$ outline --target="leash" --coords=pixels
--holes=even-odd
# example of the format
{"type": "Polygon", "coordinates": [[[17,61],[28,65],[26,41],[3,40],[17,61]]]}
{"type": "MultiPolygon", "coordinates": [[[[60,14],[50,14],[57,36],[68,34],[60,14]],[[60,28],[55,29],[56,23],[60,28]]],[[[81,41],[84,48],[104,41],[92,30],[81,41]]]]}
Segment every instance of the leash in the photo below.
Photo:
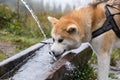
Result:
{"type": "Polygon", "coordinates": [[[117,8],[110,5],[107,5],[105,6],[106,12],[105,11],[106,16],[106,20],[101,28],[97,29],[97,30],[92,32],[92,39],[110,30],[113,30],[116,35],[116,36],[120,38],[120,30],[114,19],[115,14],[116,15],[120,15],[120,13],[111,14],[110,9],[109,11],[108,7],[111,7],[115,9],[120,10],[120,9],[117,8]]]}

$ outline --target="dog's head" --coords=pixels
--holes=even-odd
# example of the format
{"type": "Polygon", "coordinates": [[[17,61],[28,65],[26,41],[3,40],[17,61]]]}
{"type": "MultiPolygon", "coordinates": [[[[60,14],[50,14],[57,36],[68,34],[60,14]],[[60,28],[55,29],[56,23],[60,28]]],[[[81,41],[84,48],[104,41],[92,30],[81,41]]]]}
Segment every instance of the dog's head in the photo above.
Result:
{"type": "Polygon", "coordinates": [[[52,24],[53,28],[52,29],[51,35],[53,39],[53,43],[54,42],[51,48],[51,50],[54,54],[56,57],[61,55],[66,51],[77,48],[81,45],[81,39],[83,36],[79,30],[78,28],[78,24],[74,21],[69,19],[64,18],[60,18],[59,20],[53,17],[48,17],[48,19],[52,24]]]}
{"type": "Polygon", "coordinates": [[[85,42],[89,42],[91,39],[92,35],[92,31],[93,31],[101,27],[104,23],[106,18],[105,17],[105,11],[104,6],[107,4],[103,3],[92,3],[94,4],[89,4],[88,6],[77,9],[70,13],[65,15],[66,16],[63,16],[59,19],[57,19],[53,17],[48,17],[48,19],[51,23],[53,27],[52,26],[52,30],[51,34],[54,42],[51,48],[51,49],[55,56],[59,56],[66,51],[77,48],[81,45],[81,43],[85,42]]]}

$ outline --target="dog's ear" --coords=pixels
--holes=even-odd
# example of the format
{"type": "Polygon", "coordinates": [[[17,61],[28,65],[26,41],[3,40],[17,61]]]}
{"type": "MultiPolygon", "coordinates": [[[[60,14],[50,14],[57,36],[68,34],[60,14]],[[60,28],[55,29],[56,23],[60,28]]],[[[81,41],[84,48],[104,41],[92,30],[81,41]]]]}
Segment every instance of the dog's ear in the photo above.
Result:
{"type": "Polygon", "coordinates": [[[68,25],[67,32],[71,34],[77,33],[78,29],[76,25],[70,25],[69,27],[68,25]]]}
{"type": "Polygon", "coordinates": [[[48,16],[48,20],[53,24],[51,25],[55,25],[58,21],[59,20],[53,17],[48,16]]]}

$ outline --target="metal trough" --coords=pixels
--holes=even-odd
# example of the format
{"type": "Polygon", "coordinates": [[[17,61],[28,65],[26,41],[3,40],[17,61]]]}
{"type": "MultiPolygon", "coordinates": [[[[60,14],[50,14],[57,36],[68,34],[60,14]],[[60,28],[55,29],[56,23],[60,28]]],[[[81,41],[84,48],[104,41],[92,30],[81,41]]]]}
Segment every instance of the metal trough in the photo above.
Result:
{"type": "Polygon", "coordinates": [[[78,49],[75,49],[67,52],[59,59],[54,62],[53,55],[52,57],[49,53],[51,44],[48,44],[52,42],[51,38],[41,43],[39,43],[17,54],[7,59],[2,62],[0,62],[0,79],[3,80],[9,79],[10,80],[67,80],[65,79],[64,79],[66,74],[72,69],[80,64],[81,64],[81,66],[87,63],[90,58],[92,54],[92,50],[87,43],[82,44],[78,49]],[[74,67],[73,66],[74,64],[74,67]]]}

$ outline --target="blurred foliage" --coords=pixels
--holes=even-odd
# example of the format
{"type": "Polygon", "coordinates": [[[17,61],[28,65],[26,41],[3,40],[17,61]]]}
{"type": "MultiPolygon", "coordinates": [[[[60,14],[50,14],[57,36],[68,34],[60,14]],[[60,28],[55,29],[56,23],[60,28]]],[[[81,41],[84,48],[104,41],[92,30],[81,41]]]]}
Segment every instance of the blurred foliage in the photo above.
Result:
{"type": "Polygon", "coordinates": [[[120,48],[116,49],[115,49],[111,55],[111,64],[112,66],[116,66],[116,61],[120,61],[120,48]]]}
{"type": "MultiPolygon", "coordinates": [[[[6,41],[6,42],[8,41],[13,43],[16,47],[15,49],[16,53],[29,47],[30,46],[35,44],[36,43],[40,42],[44,38],[40,31],[40,29],[39,29],[37,24],[33,18],[28,10],[26,11],[22,11],[24,12],[17,10],[13,11],[6,5],[0,4],[0,41],[6,41]]],[[[35,13],[40,21],[40,24],[43,29],[45,33],[48,38],[50,37],[51,28],[52,28],[50,23],[47,19],[48,16],[53,16],[58,18],[63,14],[59,13],[55,14],[47,12],[41,12],[35,11],[35,13]]]]}
{"type": "MultiPolygon", "coordinates": [[[[42,37],[40,34],[39,37],[34,35],[34,33],[32,33],[32,28],[27,25],[29,24],[26,24],[27,18],[29,16],[20,17],[20,16],[17,12],[10,10],[8,6],[1,4],[0,5],[0,14],[1,12],[0,17],[0,34],[1,38],[0,36],[0,41],[8,41],[12,42],[17,46],[15,50],[17,51],[15,52],[19,52],[19,51],[24,49],[38,42],[42,39],[42,37]]],[[[34,30],[33,32],[35,32],[34,30]]]]}
{"type": "Polygon", "coordinates": [[[5,55],[5,53],[2,53],[4,52],[0,50],[0,61],[1,61],[7,58],[9,56],[5,55]]]}
{"type": "MultiPolygon", "coordinates": [[[[120,48],[113,50],[112,54],[111,55],[111,64],[109,65],[113,66],[116,66],[116,61],[120,61],[120,48]]],[[[97,64],[97,57],[95,51],[91,58],[89,62],[92,64],[97,64]]]]}
{"type": "Polygon", "coordinates": [[[113,79],[118,80],[118,77],[113,73],[111,73],[110,72],[109,77],[113,79]]]}
{"type": "MultiPolygon", "coordinates": [[[[1,32],[3,30],[9,33],[16,35],[23,36],[27,36],[36,38],[41,37],[42,40],[43,38],[43,37],[41,33],[39,28],[38,27],[38,26],[35,21],[31,15],[27,10],[26,13],[22,14],[24,13],[19,12],[11,11],[8,6],[6,6],[2,4],[0,4],[0,14],[1,12],[0,17],[0,28],[1,32]]],[[[48,38],[49,36],[50,38],[50,33],[51,27],[49,26],[51,26],[50,22],[48,22],[47,18],[49,15],[57,17],[61,16],[63,14],[51,14],[47,12],[40,12],[36,11],[35,13],[36,13],[40,21],[40,23],[48,38]]]]}
{"type": "Polygon", "coordinates": [[[65,80],[95,80],[97,76],[96,77],[96,73],[93,67],[90,66],[90,64],[87,64],[81,67],[81,65],[80,65],[69,73],[64,76],[69,76],[65,78],[67,79],[65,80]]]}
{"type": "MultiPolygon", "coordinates": [[[[0,30],[6,30],[6,31],[15,35],[23,35],[21,36],[31,34],[30,32],[30,28],[28,27],[27,26],[24,22],[25,22],[25,19],[18,19],[18,15],[17,12],[14,12],[9,9],[9,7],[2,4],[0,4],[0,14],[1,12],[0,17],[0,30]]],[[[26,18],[25,16],[24,18],[26,18]]]]}

